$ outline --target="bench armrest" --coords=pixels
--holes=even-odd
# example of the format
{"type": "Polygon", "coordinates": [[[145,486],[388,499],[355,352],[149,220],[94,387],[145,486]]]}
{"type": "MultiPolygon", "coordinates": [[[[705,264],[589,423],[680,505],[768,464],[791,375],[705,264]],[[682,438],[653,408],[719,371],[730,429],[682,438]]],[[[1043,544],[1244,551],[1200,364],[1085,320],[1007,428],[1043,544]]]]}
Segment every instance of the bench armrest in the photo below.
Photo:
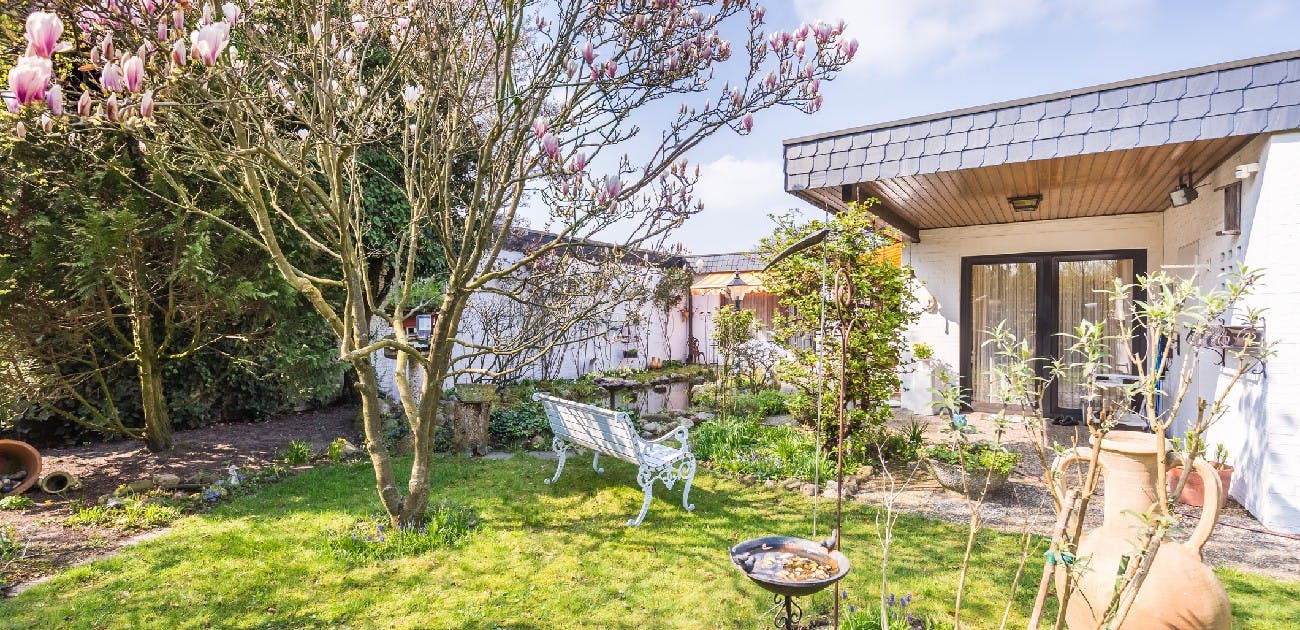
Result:
{"type": "Polygon", "coordinates": [[[647,441],[653,443],[660,443],[666,440],[673,439],[680,443],[680,450],[689,450],[689,445],[688,441],[689,435],[689,430],[682,426],[678,426],[667,433],[660,437],[647,441]]]}

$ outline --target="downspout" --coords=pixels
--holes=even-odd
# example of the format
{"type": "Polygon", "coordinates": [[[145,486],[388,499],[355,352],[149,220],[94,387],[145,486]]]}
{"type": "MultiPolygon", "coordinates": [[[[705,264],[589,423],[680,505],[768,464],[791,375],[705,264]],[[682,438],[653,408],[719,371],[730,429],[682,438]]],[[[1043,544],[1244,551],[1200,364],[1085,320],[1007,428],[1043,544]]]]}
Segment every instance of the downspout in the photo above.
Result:
{"type": "MultiPolygon", "coordinates": [[[[686,343],[687,347],[685,351],[687,358],[686,363],[690,364],[694,363],[694,356],[691,350],[691,342],[694,337],[693,332],[693,323],[694,319],[693,304],[693,290],[688,287],[686,299],[687,321],[688,322],[686,343]]],[[[684,262],[683,267],[691,276],[693,282],[695,273],[693,268],[689,262],[684,262]]]]}

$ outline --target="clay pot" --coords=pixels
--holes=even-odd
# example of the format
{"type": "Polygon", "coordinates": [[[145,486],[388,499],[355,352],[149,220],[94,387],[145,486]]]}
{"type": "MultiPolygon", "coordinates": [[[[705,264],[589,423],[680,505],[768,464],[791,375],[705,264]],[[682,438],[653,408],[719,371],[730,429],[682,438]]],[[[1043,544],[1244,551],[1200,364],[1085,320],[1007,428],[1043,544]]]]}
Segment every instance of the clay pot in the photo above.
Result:
{"type": "Polygon", "coordinates": [[[42,459],[40,453],[32,446],[24,442],[12,440],[0,440],[0,476],[21,471],[26,471],[26,475],[20,483],[3,496],[20,495],[39,481],[42,465],[42,459]]]}
{"type": "MultiPolygon", "coordinates": [[[[1199,472],[1192,469],[1182,492],[1179,496],[1179,501],[1188,505],[1200,507],[1204,504],[1205,485],[1199,472]]],[[[1230,490],[1230,481],[1234,467],[1214,464],[1222,490],[1220,497],[1220,507],[1224,506],[1230,490]]],[[[1168,490],[1171,494],[1177,487],[1183,470],[1182,467],[1173,467],[1166,473],[1168,490]]]]}
{"type": "MultiPolygon", "coordinates": [[[[1122,556],[1130,552],[1144,526],[1136,515],[1145,513],[1156,503],[1157,457],[1164,457],[1168,448],[1158,448],[1155,435],[1132,431],[1112,431],[1100,444],[1099,462],[1104,480],[1104,524],[1082,534],[1075,554],[1077,583],[1067,605],[1067,625],[1074,630],[1097,628],[1110,604],[1122,556]]],[[[1222,491],[1218,476],[1207,462],[1197,459],[1192,466],[1210,481],[1205,487],[1207,499],[1199,521],[1186,543],[1167,540],[1161,544],[1135,601],[1121,628],[1133,630],[1178,630],[1227,629],[1231,627],[1231,610],[1225,589],[1209,567],[1202,562],[1201,552],[1217,521],[1222,491]]],[[[1064,482],[1073,477],[1064,473],[1068,464],[1089,462],[1092,452],[1087,446],[1068,451],[1053,464],[1053,478],[1064,482]]],[[[1058,592],[1064,592],[1066,573],[1063,567],[1056,574],[1058,592]]]]}

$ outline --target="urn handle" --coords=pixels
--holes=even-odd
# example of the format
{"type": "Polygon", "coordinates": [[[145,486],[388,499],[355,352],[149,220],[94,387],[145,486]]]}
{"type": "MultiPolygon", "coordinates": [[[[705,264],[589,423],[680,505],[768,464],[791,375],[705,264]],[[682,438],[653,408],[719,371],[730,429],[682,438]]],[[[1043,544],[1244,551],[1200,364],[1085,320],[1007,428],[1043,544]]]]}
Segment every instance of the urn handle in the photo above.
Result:
{"type": "Polygon", "coordinates": [[[1202,550],[1209,538],[1220,516],[1223,494],[1222,484],[1217,470],[1203,458],[1196,458],[1187,466],[1187,459],[1183,453],[1178,454],[1184,465],[1184,475],[1189,470],[1194,469],[1201,477],[1204,488],[1204,497],[1200,519],[1188,538],[1188,544],[1197,552],[1198,556],[1203,555],[1202,550]]]}
{"type": "Polygon", "coordinates": [[[1051,467],[1051,482],[1054,486],[1053,499],[1058,512],[1066,508],[1062,503],[1066,496],[1065,477],[1065,472],[1068,466],[1077,462],[1089,463],[1092,458],[1092,449],[1088,447],[1075,447],[1066,451],[1055,459],[1051,467]]]}

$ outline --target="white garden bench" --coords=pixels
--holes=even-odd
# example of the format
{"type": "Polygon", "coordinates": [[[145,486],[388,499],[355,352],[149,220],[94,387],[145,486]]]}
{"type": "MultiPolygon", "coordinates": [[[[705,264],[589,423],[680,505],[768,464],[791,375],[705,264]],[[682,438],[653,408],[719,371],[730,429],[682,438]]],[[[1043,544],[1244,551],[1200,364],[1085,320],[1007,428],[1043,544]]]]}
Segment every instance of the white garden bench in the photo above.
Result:
{"type": "Polygon", "coordinates": [[[652,499],[652,488],[655,481],[660,479],[670,491],[677,480],[684,480],[682,503],[686,511],[693,511],[694,505],[689,503],[689,494],[696,469],[696,461],[688,446],[688,429],[679,426],[663,436],[653,440],[641,439],[626,413],[537,393],[532,398],[543,403],[554,436],[552,445],[558,457],[558,467],[553,477],[544,482],[548,484],[556,482],[562,472],[570,448],[576,446],[591,450],[594,454],[592,466],[597,473],[604,472],[598,463],[601,453],[638,465],[637,481],[645,492],[640,514],[628,521],[628,526],[638,526],[645,517],[652,499]],[[679,442],[676,449],[661,443],[670,439],[679,442]]]}

